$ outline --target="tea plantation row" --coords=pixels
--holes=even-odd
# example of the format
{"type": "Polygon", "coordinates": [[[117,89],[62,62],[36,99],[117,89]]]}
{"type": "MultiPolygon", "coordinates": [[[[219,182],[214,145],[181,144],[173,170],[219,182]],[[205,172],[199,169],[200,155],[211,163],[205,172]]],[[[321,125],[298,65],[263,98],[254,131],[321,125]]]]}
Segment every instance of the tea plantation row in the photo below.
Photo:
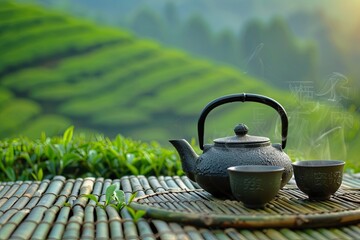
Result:
{"type": "MultiPolygon", "coordinates": [[[[176,50],[165,49],[153,42],[136,39],[124,31],[100,28],[88,23],[72,19],[65,16],[50,14],[37,8],[3,3],[4,7],[0,11],[1,24],[3,25],[0,49],[3,53],[0,71],[1,77],[1,85],[11,92],[14,97],[27,98],[21,101],[32,101],[33,108],[39,110],[25,112],[17,124],[3,132],[3,136],[7,136],[13,132],[23,133],[19,127],[29,125],[27,133],[32,129],[31,122],[45,114],[62,115],[70,121],[81,122],[79,127],[103,131],[106,126],[110,129],[105,133],[114,135],[120,131],[130,135],[133,130],[141,130],[152,133],[151,124],[158,121],[156,116],[168,114],[169,118],[163,121],[165,132],[172,119],[183,116],[194,119],[206,102],[219,95],[231,93],[236,89],[243,91],[249,89],[249,85],[256,85],[254,91],[264,89],[263,84],[247,78],[231,69],[216,68],[214,64],[201,60],[191,58],[184,53],[176,50]],[[174,92],[182,94],[170,94],[174,92]]],[[[183,125],[187,137],[192,135],[187,126],[183,125]]],[[[18,106],[16,112],[24,111],[18,106]]],[[[155,133],[154,139],[160,139],[155,133]]],[[[8,115],[9,121],[14,118],[8,115]]],[[[31,136],[37,136],[35,132],[31,136]]]]}
{"type": "MultiPolygon", "coordinates": [[[[289,92],[276,89],[263,82],[227,66],[220,66],[203,59],[196,59],[185,53],[178,50],[166,48],[152,41],[137,39],[125,30],[102,27],[33,6],[20,5],[2,0],[0,4],[0,81],[0,138],[9,137],[22,134],[36,139],[43,129],[50,136],[60,133],[70,125],[75,125],[79,131],[101,132],[110,137],[115,137],[119,134],[136,139],[149,141],[154,140],[164,143],[170,138],[189,138],[196,137],[196,122],[200,112],[205,105],[215,98],[223,95],[242,92],[251,92],[275,98],[288,110],[290,120],[288,152],[295,158],[340,158],[348,160],[352,168],[359,168],[360,164],[356,159],[359,154],[357,144],[360,139],[360,117],[354,113],[346,112],[339,106],[329,106],[328,102],[312,101],[303,101],[301,97],[302,92],[289,92]]],[[[206,140],[233,134],[232,130],[235,124],[243,122],[249,125],[250,134],[268,136],[275,142],[280,139],[278,116],[274,110],[260,104],[248,103],[238,103],[220,107],[210,114],[206,124],[206,140]]]]}
{"type": "Polygon", "coordinates": [[[6,139],[8,140],[0,140],[0,181],[10,181],[34,179],[35,180],[50,179],[57,175],[62,175],[69,178],[88,177],[120,178],[125,175],[182,175],[181,164],[174,151],[163,148],[155,143],[149,144],[128,139],[120,135],[118,135],[112,140],[101,135],[94,135],[90,138],[86,137],[82,134],[74,134],[74,127],[69,127],[62,136],[48,137],[44,134],[38,139],[32,140],[25,137],[6,139]]]}

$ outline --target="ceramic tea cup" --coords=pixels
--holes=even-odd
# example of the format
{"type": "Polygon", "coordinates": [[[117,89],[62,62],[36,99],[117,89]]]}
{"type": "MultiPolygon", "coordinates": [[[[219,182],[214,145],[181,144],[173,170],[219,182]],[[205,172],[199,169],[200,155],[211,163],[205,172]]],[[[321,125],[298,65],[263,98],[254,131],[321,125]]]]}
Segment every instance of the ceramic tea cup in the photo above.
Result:
{"type": "Polygon", "coordinates": [[[237,200],[242,201],[245,207],[252,208],[262,208],[270,201],[275,197],[279,190],[281,185],[282,175],[284,171],[284,168],[279,166],[255,165],[242,165],[240,166],[232,166],[227,169],[229,174],[230,184],[231,190],[233,195],[237,200]]]}
{"type": "Polygon", "coordinates": [[[345,162],[337,160],[306,160],[304,161],[299,161],[292,164],[296,183],[299,189],[306,194],[307,194],[310,200],[326,200],[330,199],[331,195],[335,193],[339,188],[342,182],[343,170],[345,162]]]}

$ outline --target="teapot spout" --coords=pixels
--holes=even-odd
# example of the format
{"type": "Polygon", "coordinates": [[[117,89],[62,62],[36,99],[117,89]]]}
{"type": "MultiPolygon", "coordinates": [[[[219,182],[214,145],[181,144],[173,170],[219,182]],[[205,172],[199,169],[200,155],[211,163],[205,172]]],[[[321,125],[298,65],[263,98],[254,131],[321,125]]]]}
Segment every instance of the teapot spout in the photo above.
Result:
{"type": "Polygon", "coordinates": [[[191,180],[195,181],[194,172],[195,174],[196,161],[199,157],[190,144],[184,139],[180,139],[178,140],[169,140],[170,143],[174,146],[178,153],[179,154],[182,165],[183,170],[186,174],[191,180]]]}

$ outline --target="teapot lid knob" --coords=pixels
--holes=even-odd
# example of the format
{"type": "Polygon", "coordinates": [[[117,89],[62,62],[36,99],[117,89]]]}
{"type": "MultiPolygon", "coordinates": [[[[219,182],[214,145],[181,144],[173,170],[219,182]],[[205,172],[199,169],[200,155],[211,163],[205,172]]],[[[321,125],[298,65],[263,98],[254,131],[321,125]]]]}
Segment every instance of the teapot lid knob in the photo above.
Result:
{"type": "Polygon", "coordinates": [[[240,123],[242,124],[238,124],[234,129],[235,134],[238,136],[243,136],[247,134],[248,132],[248,127],[244,124],[240,123]]]}
{"type": "Polygon", "coordinates": [[[251,144],[251,146],[263,146],[263,144],[270,144],[270,142],[269,138],[265,137],[255,136],[248,135],[248,127],[244,124],[238,124],[234,129],[234,131],[236,135],[234,136],[227,137],[215,139],[214,142],[218,144],[226,144],[226,146],[230,146],[227,144],[240,144],[244,145],[251,144]]]}

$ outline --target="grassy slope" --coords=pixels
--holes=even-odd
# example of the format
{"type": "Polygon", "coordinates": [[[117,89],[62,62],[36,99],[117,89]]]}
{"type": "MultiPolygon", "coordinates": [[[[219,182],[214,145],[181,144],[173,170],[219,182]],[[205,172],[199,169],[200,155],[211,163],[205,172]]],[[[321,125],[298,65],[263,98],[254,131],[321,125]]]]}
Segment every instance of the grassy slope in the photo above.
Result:
{"type": "MultiPolygon", "coordinates": [[[[152,41],[135,39],[129,32],[108,28],[101,28],[93,24],[43,10],[36,7],[2,2],[0,9],[0,107],[0,137],[4,137],[22,134],[32,137],[39,137],[39,129],[44,128],[49,135],[60,133],[70,124],[74,124],[77,128],[104,132],[107,136],[114,136],[119,133],[138,139],[164,142],[169,138],[196,137],[196,121],[201,110],[210,101],[222,95],[240,92],[252,92],[269,96],[283,104],[289,113],[290,121],[288,152],[294,156],[326,158],[348,158],[352,167],[360,165],[357,160],[359,136],[359,117],[342,111],[334,106],[330,107],[321,102],[319,108],[310,103],[302,104],[290,93],[274,89],[265,83],[225,66],[220,66],[202,59],[195,59],[183,52],[172,49],[167,49],[152,41]]],[[[277,115],[273,110],[259,104],[249,103],[227,104],[215,110],[209,115],[206,125],[206,140],[233,134],[232,129],[239,121],[249,125],[251,134],[270,136],[273,141],[279,141],[277,115]]]]}

